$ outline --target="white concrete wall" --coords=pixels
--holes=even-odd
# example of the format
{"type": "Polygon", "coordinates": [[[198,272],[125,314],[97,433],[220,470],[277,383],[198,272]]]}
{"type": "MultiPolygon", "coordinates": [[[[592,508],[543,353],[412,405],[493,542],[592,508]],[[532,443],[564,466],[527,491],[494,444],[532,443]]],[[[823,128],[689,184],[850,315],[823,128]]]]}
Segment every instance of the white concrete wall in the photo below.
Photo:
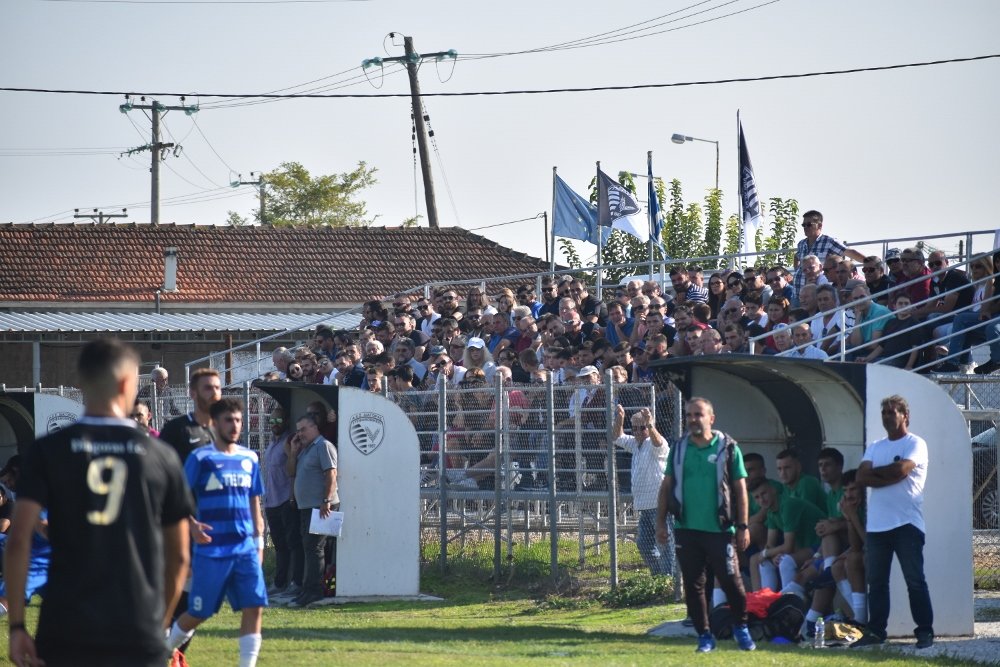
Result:
{"type": "Polygon", "coordinates": [[[345,514],[341,537],[337,541],[337,597],[418,595],[419,590],[419,445],[414,427],[403,411],[391,401],[379,395],[343,386],[339,391],[338,424],[338,477],[340,510],[345,514]]]}
{"type": "MultiPolygon", "coordinates": [[[[971,510],[972,461],[970,440],[964,418],[948,395],[936,385],[920,375],[880,365],[869,365],[867,369],[866,442],[871,443],[886,436],[879,413],[882,398],[895,394],[903,396],[910,405],[910,431],[928,441],[929,461],[923,509],[927,532],[924,552],[925,570],[935,615],[935,631],[938,636],[971,635],[974,631],[971,510]]],[[[914,625],[910,613],[906,588],[898,563],[894,562],[891,583],[891,609],[888,630],[889,636],[912,636],[914,625]]]]}

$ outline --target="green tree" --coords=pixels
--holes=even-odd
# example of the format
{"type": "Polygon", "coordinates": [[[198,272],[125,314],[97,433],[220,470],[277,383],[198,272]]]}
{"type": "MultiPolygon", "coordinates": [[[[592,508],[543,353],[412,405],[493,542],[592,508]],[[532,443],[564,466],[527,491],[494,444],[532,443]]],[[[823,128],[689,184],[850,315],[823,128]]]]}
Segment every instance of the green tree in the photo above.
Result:
{"type": "MultiPolygon", "coordinates": [[[[706,222],[703,248],[700,254],[707,256],[718,255],[720,251],[720,246],[723,236],[722,207],[722,195],[721,190],[712,188],[705,197],[705,208],[706,222]]],[[[713,268],[719,268],[717,263],[711,263],[716,265],[713,268]]]]}
{"type": "Polygon", "coordinates": [[[234,211],[229,210],[227,214],[226,224],[230,226],[245,226],[250,224],[248,219],[240,215],[234,211]]]}
{"type": "Polygon", "coordinates": [[[266,199],[265,220],[260,220],[259,210],[254,213],[254,220],[271,225],[348,226],[367,226],[373,223],[375,218],[368,218],[366,203],[358,198],[359,193],[377,182],[375,177],[376,169],[361,161],[353,171],[336,174],[312,176],[302,164],[295,162],[283,162],[278,169],[261,176],[265,184],[266,199]]]}
{"type": "Polygon", "coordinates": [[[740,252],[741,242],[741,222],[740,217],[736,214],[731,214],[726,223],[725,240],[725,245],[723,251],[723,255],[732,255],[740,252]]]}

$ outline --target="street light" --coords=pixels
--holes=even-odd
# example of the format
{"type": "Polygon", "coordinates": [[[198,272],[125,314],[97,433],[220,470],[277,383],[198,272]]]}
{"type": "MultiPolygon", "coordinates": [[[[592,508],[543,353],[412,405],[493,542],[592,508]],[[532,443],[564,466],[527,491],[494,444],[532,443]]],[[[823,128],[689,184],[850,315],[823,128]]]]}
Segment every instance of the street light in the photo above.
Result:
{"type": "Polygon", "coordinates": [[[710,140],[683,135],[684,134],[674,133],[671,138],[671,141],[676,144],[683,144],[686,142],[698,141],[702,142],[715,144],[716,154],[715,187],[717,191],[719,187],[719,142],[714,140],[710,140]]]}

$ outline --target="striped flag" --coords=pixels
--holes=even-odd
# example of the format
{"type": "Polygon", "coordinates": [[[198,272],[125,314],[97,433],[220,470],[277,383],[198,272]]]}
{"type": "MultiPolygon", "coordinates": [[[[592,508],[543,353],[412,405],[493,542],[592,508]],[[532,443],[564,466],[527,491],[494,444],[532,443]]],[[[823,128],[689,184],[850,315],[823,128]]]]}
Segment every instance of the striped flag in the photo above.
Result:
{"type": "Polygon", "coordinates": [[[608,227],[621,230],[634,236],[644,242],[648,241],[650,236],[648,222],[640,217],[641,210],[634,196],[621,185],[609,177],[602,171],[598,170],[598,222],[601,227],[608,227]]]}
{"type": "Polygon", "coordinates": [[[755,177],[738,112],[739,150],[739,191],[741,206],[742,227],[741,252],[746,253],[752,253],[756,252],[755,240],[757,231],[760,227],[762,220],[755,177]]]}

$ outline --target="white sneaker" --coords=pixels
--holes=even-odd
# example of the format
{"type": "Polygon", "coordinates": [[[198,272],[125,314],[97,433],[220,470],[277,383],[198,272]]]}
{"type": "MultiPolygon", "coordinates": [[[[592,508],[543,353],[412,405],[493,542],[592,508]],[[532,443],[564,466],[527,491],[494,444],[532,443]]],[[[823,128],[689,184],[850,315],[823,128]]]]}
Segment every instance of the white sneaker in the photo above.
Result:
{"type": "Polygon", "coordinates": [[[977,365],[976,362],[971,362],[968,364],[959,364],[959,374],[973,374],[975,369],[977,365]]]}

